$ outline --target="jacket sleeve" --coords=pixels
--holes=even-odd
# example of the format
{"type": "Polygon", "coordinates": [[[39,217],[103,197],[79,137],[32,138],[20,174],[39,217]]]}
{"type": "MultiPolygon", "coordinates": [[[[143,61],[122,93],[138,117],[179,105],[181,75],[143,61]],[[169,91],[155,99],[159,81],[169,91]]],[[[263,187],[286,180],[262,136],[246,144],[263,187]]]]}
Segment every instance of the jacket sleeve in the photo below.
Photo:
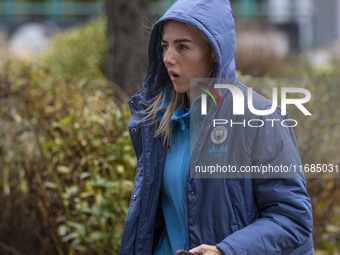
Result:
{"type": "MultiPolygon", "coordinates": [[[[258,210],[258,216],[252,223],[228,236],[216,246],[227,255],[250,254],[296,254],[294,251],[311,239],[312,225],[312,212],[310,199],[306,190],[306,183],[304,177],[288,178],[266,178],[259,176],[253,179],[254,198],[255,198],[258,210]]],[[[276,122],[274,128],[270,125],[259,128],[256,132],[252,155],[252,165],[268,165],[277,166],[284,165],[289,166],[292,164],[298,166],[301,162],[294,133],[292,128],[283,127],[280,122],[276,122]]],[[[283,120],[285,118],[275,112],[273,118],[283,120]]],[[[309,250],[308,254],[313,254],[313,248],[311,243],[309,250]]]]}

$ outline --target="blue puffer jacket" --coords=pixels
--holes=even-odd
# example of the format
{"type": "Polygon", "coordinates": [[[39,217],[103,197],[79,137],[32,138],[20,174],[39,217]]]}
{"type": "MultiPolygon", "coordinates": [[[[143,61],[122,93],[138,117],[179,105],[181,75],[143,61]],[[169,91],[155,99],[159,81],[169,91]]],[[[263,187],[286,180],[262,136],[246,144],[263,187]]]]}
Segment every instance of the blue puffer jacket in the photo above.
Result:
{"type": "MultiPolygon", "coordinates": [[[[187,240],[190,249],[203,244],[215,245],[227,255],[264,254],[289,254],[293,255],[314,254],[312,238],[312,209],[304,178],[277,179],[271,178],[241,178],[235,179],[213,178],[188,178],[186,184],[187,240]]],[[[216,54],[218,62],[213,76],[223,78],[234,78],[234,83],[246,94],[246,87],[236,80],[234,59],[235,47],[234,23],[229,2],[225,0],[178,0],[157,23],[152,31],[149,50],[149,67],[143,90],[134,95],[129,101],[131,112],[129,128],[131,138],[137,157],[137,166],[136,177],[125,225],[119,255],[152,255],[164,227],[164,223],[159,198],[166,150],[160,138],[154,138],[154,126],[140,121],[144,117],[143,111],[153,98],[169,84],[170,80],[162,60],[162,51],[160,45],[163,20],[172,19],[188,23],[200,30],[210,42],[216,54]]],[[[205,164],[236,165],[234,166],[269,164],[275,165],[286,164],[300,165],[301,163],[293,131],[276,124],[274,128],[269,125],[262,128],[227,127],[227,138],[224,145],[229,149],[222,152],[222,157],[206,157],[204,148],[211,148],[210,144],[201,146],[198,141],[193,150],[190,165],[196,165],[203,158],[205,164]]],[[[211,124],[212,118],[231,119],[237,122],[239,117],[232,116],[232,99],[230,92],[221,93],[224,108],[210,107],[198,140],[208,141],[212,131],[211,124]]],[[[255,109],[267,109],[272,103],[255,93],[253,97],[255,109]]],[[[272,114],[261,118],[284,120],[278,109],[272,114]]],[[[243,118],[248,119],[260,118],[246,110],[243,118]]]]}

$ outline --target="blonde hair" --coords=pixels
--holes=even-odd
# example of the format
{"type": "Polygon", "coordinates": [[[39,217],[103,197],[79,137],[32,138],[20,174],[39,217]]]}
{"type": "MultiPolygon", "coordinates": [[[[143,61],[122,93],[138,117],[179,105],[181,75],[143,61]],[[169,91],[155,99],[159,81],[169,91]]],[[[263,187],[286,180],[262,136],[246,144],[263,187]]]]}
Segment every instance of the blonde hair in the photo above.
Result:
{"type": "Polygon", "coordinates": [[[172,89],[170,96],[169,103],[164,110],[164,114],[160,122],[158,121],[157,116],[157,112],[162,102],[164,95],[165,90],[166,90],[174,85],[171,82],[164,90],[156,96],[153,103],[145,110],[147,114],[144,120],[151,120],[151,124],[155,125],[155,137],[160,136],[163,138],[163,144],[168,145],[170,141],[172,133],[171,118],[173,114],[180,105],[185,103],[186,99],[185,100],[186,94],[184,93],[179,93],[172,89]]]}
{"type": "MultiPolygon", "coordinates": [[[[180,105],[184,105],[186,102],[186,93],[179,93],[173,88],[170,95],[169,103],[165,109],[164,114],[160,122],[158,121],[157,116],[157,112],[162,102],[164,95],[165,90],[166,90],[174,85],[170,83],[156,96],[153,103],[145,109],[146,116],[143,120],[151,120],[151,124],[155,125],[155,137],[160,136],[162,137],[164,145],[168,145],[170,141],[172,133],[171,118],[173,114],[180,105]]],[[[213,51],[212,47],[209,42],[207,38],[197,29],[190,25],[186,23],[185,24],[189,27],[192,32],[205,42],[210,49],[210,51],[213,51]]],[[[209,76],[211,75],[215,66],[214,66],[209,74],[209,76]]],[[[164,25],[169,21],[171,20],[166,20],[164,25]]]]}

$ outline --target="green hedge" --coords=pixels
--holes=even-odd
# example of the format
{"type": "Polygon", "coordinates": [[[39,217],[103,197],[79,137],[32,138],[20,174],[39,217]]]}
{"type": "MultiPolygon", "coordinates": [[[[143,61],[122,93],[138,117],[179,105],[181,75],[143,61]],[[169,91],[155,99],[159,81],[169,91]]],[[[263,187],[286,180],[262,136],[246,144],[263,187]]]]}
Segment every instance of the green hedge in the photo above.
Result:
{"type": "MultiPolygon", "coordinates": [[[[0,135],[1,197],[7,197],[19,192],[20,199],[35,201],[20,210],[27,210],[29,215],[36,218],[31,220],[43,226],[40,233],[36,233],[37,245],[35,252],[24,247],[14,247],[28,254],[43,254],[38,246],[49,246],[38,242],[50,242],[56,254],[116,254],[118,250],[124,221],[132,189],[135,170],[135,156],[130,142],[127,125],[129,117],[128,104],[119,105],[113,101],[113,90],[108,87],[103,77],[102,66],[104,62],[106,45],[104,20],[99,19],[84,27],[69,31],[58,36],[50,52],[40,62],[29,64],[10,62],[3,66],[1,72],[1,87],[0,110],[1,124],[0,135]]],[[[11,216],[7,215],[1,223],[4,227],[11,216]]],[[[19,228],[11,239],[21,236],[19,228]]],[[[16,245],[7,237],[1,237],[7,240],[9,245],[16,245]]],[[[15,201],[7,201],[6,208],[10,207],[15,201]]]]}

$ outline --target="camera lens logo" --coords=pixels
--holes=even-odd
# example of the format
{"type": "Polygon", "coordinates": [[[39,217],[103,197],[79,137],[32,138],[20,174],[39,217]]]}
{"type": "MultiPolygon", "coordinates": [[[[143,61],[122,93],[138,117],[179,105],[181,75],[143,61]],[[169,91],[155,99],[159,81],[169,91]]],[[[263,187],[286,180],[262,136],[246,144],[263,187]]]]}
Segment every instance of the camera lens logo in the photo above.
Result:
{"type": "MultiPolygon", "coordinates": [[[[222,102],[220,97],[216,90],[214,88],[207,84],[202,82],[198,82],[198,84],[202,85],[208,88],[209,89],[215,94],[219,101],[222,107],[222,102]]],[[[214,103],[216,107],[217,103],[214,97],[210,91],[204,88],[199,88],[208,94],[212,99],[214,102],[214,103]]]]}

